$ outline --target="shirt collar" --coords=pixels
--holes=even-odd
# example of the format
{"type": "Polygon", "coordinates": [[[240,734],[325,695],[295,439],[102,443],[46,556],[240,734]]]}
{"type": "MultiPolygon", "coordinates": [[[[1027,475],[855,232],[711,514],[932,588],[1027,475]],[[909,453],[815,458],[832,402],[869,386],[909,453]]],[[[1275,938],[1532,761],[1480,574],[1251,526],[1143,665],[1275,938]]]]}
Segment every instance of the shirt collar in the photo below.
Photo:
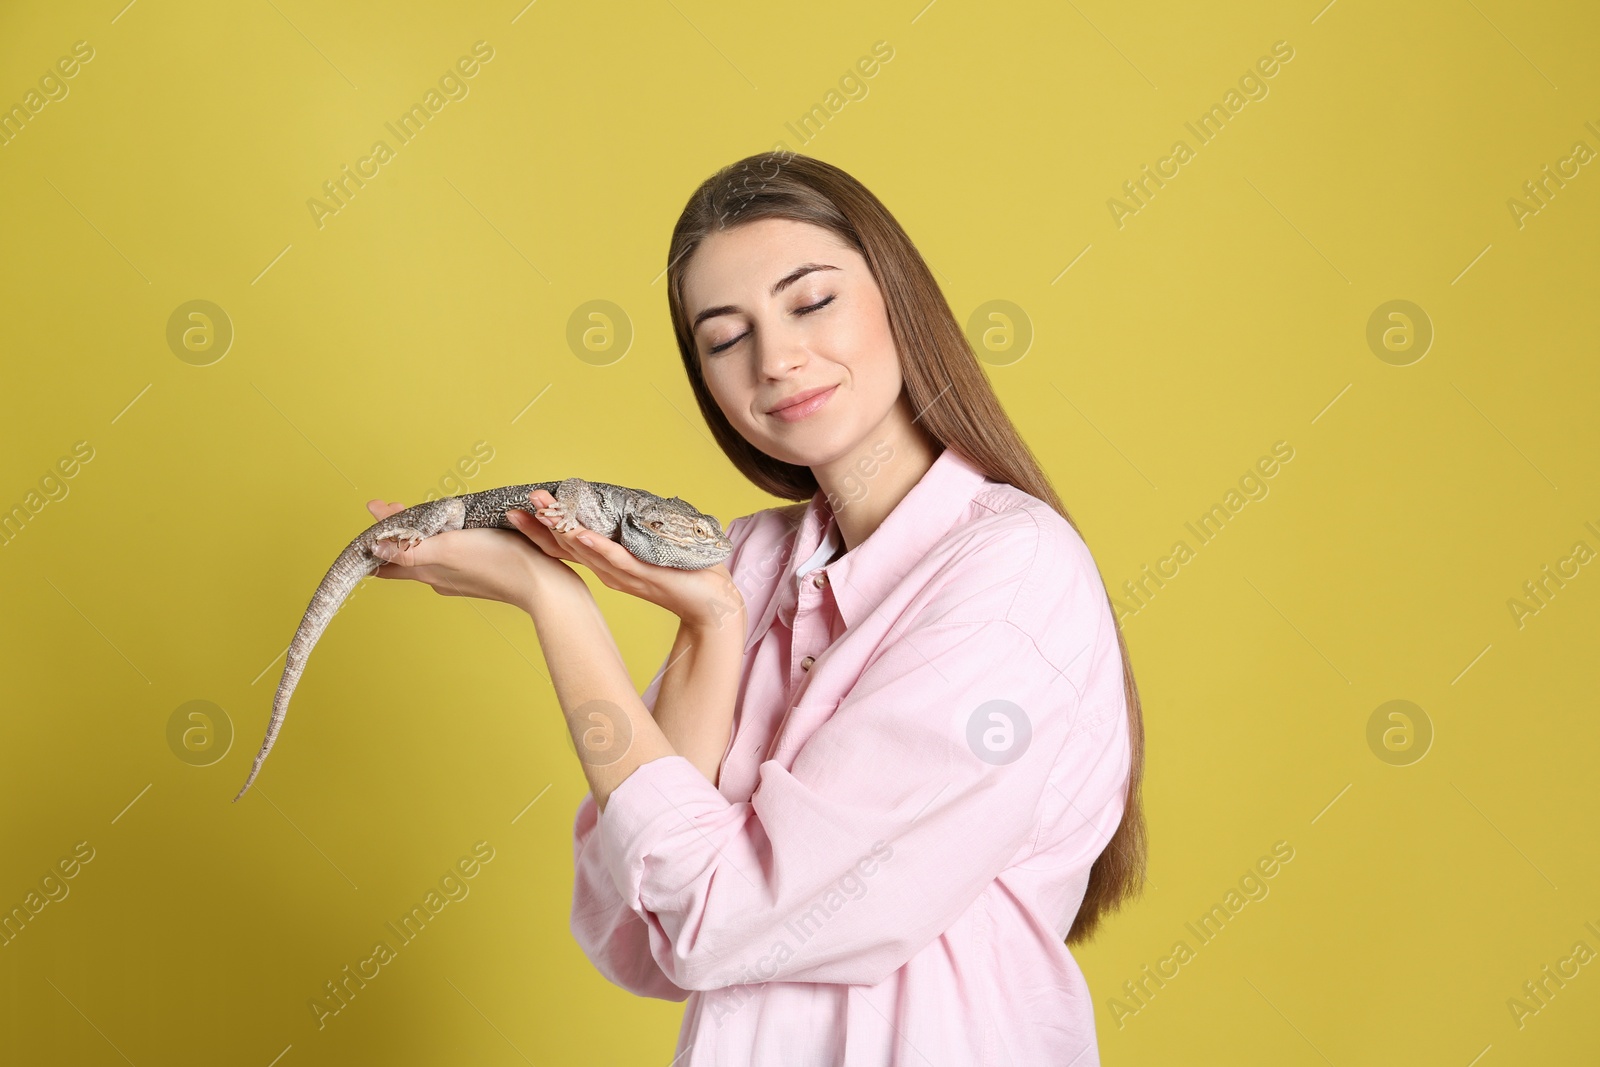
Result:
{"type": "Polygon", "coordinates": [[[831,522],[826,525],[822,541],[814,552],[796,571],[796,581],[801,580],[813,570],[832,561],[834,557],[842,552],[844,547],[842,534],[836,522],[831,522]]]}
{"type": "MultiPolygon", "coordinates": [[[[950,531],[987,480],[985,474],[961,453],[947,447],[937,456],[931,466],[867,539],[824,567],[845,627],[852,628],[869,616],[919,559],[950,531]]],[[[764,636],[781,609],[786,620],[792,618],[800,572],[829,536],[838,537],[837,520],[820,487],[801,516],[786,569],[760,623],[754,629],[746,645],[746,652],[764,636]]]]}

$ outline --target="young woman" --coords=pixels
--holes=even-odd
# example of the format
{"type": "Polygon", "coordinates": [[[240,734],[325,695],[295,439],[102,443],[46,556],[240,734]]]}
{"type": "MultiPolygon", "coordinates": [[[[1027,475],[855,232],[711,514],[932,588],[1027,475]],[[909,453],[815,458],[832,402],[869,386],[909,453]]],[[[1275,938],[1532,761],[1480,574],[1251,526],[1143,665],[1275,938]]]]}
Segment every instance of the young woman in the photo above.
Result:
{"type": "MultiPolygon", "coordinates": [[[[379,576],[422,579],[440,592],[520,604],[531,614],[591,792],[577,808],[572,932],[607,979],[642,996],[688,1001],[674,1064],[1098,1064],[1091,994],[1069,949],[1143,886],[1142,719],[1124,641],[1090,551],[1001,407],[923,259],[885,206],[845,172],[811,157],[766,152],[720,170],[695,191],[673,233],[667,268],[668,303],[686,373],[714,437],[737,469],[766,492],[797,503],[736,518],[726,530],[736,549],[726,564],[695,573],[643,564],[604,537],[553,532],[546,517],[520,516],[519,531],[471,530],[436,536],[379,568],[379,576]],[[639,697],[586,584],[563,560],[585,564],[605,583],[675,612],[681,625],[663,669],[639,697]]],[[[400,507],[371,503],[379,518],[400,507]]]]}

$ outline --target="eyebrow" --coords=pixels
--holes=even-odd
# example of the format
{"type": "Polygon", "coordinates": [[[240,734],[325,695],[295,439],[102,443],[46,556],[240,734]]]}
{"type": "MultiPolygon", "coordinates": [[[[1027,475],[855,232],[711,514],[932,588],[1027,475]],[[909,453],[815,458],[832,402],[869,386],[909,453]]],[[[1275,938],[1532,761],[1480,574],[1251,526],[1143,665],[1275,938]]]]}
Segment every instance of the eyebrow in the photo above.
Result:
{"type": "MultiPolygon", "coordinates": [[[[790,285],[808,273],[821,270],[839,270],[837,266],[808,262],[796,268],[771,286],[770,295],[775,297],[790,285]]],[[[735,305],[721,305],[703,310],[696,315],[691,325],[691,333],[706,319],[725,314],[735,313],[741,310],[735,305]]]]}

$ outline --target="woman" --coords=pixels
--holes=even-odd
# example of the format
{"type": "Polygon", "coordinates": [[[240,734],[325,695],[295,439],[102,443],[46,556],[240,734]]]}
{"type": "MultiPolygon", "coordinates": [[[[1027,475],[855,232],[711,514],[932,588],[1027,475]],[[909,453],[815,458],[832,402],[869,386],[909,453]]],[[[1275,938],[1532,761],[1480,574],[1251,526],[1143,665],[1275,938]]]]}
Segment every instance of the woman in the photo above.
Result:
{"type": "Polygon", "coordinates": [[[882,203],[843,171],[810,157],[765,152],[719,171],[695,192],[673,232],[667,272],[669,308],[687,375],[718,444],[747,479],[791,504],[734,519],[726,531],[736,548],[726,564],[695,573],[643,564],[606,538],[552,531],[549,517],[517,516],[521,533],[475,529],[436,536],[378,569],[379,576],[418,578],[444,593],[501,599],[530,611],[591,790],[577,809],[572,932],[607,979],[640,995],[687,1002],[675,1064],[1097,1064],[1091,994],[1069,950],[1143,885],[1142,722],[1123,637],[1089,551],[993,393],[922,258],[882,203]],[[588,565],[605,584],[674,611],[681,625],[662,672],[638,697],[585,583],[563,560],[588,565]]]}

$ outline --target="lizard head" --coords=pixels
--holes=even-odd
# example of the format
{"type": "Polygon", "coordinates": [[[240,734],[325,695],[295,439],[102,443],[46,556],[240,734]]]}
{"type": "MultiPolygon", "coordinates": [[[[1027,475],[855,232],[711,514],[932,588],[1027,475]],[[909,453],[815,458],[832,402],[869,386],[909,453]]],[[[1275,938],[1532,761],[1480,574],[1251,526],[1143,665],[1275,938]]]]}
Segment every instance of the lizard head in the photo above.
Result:
{"type": "Polygon", "coordinates": [[[651,542],[649,553],[658,564],[683,569],[703,569],[725,561],[732,553],[732,544],[715,518],[701,512],[678,497],[650,499],[636,507],[628,519],[638,532],[651,542]]]}

